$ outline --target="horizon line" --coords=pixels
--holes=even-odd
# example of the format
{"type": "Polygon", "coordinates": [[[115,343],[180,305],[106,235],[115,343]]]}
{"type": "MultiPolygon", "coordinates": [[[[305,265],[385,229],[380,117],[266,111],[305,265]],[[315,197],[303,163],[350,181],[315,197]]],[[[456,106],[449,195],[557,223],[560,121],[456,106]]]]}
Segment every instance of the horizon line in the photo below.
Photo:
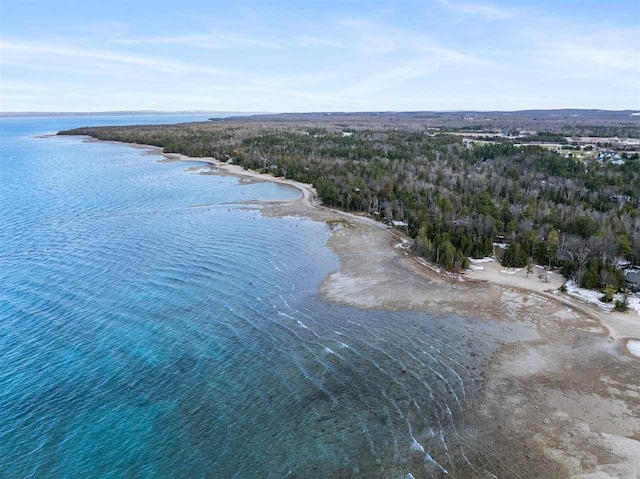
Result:
{"type": "Polygon", "coordinates": [[[527,108],[511,110],[491,109],[482,110],[462,109],[406,110],[336,110],[294,111],[257,111],[235,110],[162,110],[143,109],[139,110],[111,110],[77,111],[42,110],[6,111],[0,111],[0,117],[23,116],[30,116],[64,115],[73,116],[102,115],[169,115],[188,114],[192,115],[203,114],[271,115],[314,114],[387,114],[420,113],[513,113],[537,111],[553,112],[558,111],[579,111],[623,113],[629,112],[639,113],[640,109],[629,108],[623,109],[589,108],[565,107],[567,108],[527,108]]]}

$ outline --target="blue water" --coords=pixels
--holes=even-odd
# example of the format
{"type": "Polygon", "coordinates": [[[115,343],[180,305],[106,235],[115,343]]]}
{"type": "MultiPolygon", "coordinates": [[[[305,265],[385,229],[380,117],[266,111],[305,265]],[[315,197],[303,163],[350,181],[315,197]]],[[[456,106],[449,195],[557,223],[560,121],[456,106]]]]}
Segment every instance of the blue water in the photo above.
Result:
{"type": "Polygon", "coordinates": [[[324,246],[330,231],[325,224],[302,219],[263,218],[258,208],[240,204],[249,200],[298,198],[298,190],[273,183],[240,184],[234,177],[196,174],[187,164],[158,162],[161,158],[123,145],[85,141],[77,137],[36,138],[42,134],[84,125],[195,121],[203,117],[147,117],[22,118],[0,120],[0,478],[155,477],[270,478],[293,477],[441,477],[444,469],[459,473],[482,470],[482,460],[464,427],[464,411],[474,384],[469,372],[470,359],[454,346],[463,334],[461,323],[414,313],[357,310],[327,303],[318,296],[318,286],[326,275],[339,267],[339,260],[324,246]]]}

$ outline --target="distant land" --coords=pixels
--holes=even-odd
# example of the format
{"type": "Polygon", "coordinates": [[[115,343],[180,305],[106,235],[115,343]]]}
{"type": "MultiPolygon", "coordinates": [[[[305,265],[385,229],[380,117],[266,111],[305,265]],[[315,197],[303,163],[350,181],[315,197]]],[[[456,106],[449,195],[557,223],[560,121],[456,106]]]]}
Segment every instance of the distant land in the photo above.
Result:
{"type": "Polygon", "coordinates": [[[536,116],[547,119],[556,118],[566,119],[571,117],[585,119],[591,118],[596,119],[623,120],[628,118],[632,121],[640,121],[640,111],[630,109],[626,110],[576,109],[534,109],[532,110],[496,111],[464,110],[412,111],[379,111],[345,112],[340,111],[328,112],[253,112],[231,111],[196,110],[165,111],[161,110],[137,110],[78,112],[51,112],[37,111],[29,112],[21,111],[0,112],[0,117],[52,117],[73,116],[77,117],[88,116],[165,115],[223,115],[254,116],[276,120],[280,118],[288,120],[297,119],[309,119],[330,116],[334,117],[339,116],[384,116],[404,118],[426,117],[469,116],[475,115],[482,116],[487,119],[513,116],[528,117],[536,116]]]}
{"type": "Polygon", "coordinates": [[[223,111],[201,110],[169,111],[143,110],[138,110],[134,111],[107,111],[85,112],[0,112],[0,117],[72,117],[95,116],[131,116],[154,115],[244,115],[252,115],[259,114],[259,112],[235,112],[223,111]]]}
{"type": "Polygon", "coordinates": [[[563,132],[567,134],[581,133],[591,136],[603,134],[602,130],[596,134],[598,128],[586,128],[592,127],[615,126],[619,131],[609,131],[605,136],[623,135],[636,138],[640,133],[640,113],[633,110],[563,109],[549,110],[487,111],[419,111],[395,112],[391,111],[369,112],[330,112],[235,115],[225,118],[209,118],[214,122],[240,122],[280,124],[303,123],[313,123],[317,126],[329,123],[340,122],[352,128],[388,127],[401,129],[418,130],[425,128],[461,129],[470,131],[511,130],[516,129],[563,132]]]}

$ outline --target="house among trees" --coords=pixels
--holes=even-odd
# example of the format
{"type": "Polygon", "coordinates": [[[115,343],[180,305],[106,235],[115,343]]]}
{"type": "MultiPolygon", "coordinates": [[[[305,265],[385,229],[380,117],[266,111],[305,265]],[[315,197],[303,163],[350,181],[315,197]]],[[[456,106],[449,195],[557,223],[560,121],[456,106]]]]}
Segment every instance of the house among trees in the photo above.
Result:
{"type": "Polygon", "coordinates": [[[631,196],[627,195],[615,194],[617,195],[610,195],[609,200],[613,203],[615,203],[624,204],[632,200],[631,196]]]}
{"type": "Polygon", "coordinates": [[[602,150],[598,156],[598,160],[602,163],[608,161],[616,165],[621,165],[625,164],[625,160],[616,151],[610,150],[602,150]]]}

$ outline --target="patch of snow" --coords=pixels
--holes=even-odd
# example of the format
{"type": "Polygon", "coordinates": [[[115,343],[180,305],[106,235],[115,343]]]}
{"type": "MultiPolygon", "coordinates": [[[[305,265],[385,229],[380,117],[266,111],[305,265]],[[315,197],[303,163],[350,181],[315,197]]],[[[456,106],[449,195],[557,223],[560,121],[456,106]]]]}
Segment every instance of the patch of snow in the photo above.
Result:
{"type": "Polygon", "coordinates": [[[495,243],[494,241],[493,246],[503,249],[507,249],[509,245],[507,244],[509,243],[495,243]]]}
{"type": "Polygon", "coordinates": [[[437,273],[445,276],[449,278],[458,280],[459,281],[464,281],[462,275],[452,272],[447,271],[440,268],[435,265],[430,263],[423,258],[415,256],[417,261],[424,266],[437,273]]]}
{"type": "Polygon", "coordinates": [[[412,242],[404,238],[401,238],[401,242],[394,244],[394,248],[403,250],[407,251],[411,250],[412,242]]]}
{"type": "Polygon", "coordinates": [[[502,274],[515,275],[520,271],[523,269],[521,268],[506,268],[505,270],[501,270],[501,272],[502,274]]]}
{"type": "MultiPolygon", "coordinates": [[[[614,301],[610,303],[605,303],[599,300],[603,295],[602,291],[591,290],[578,287],[574,281],[570,280],[566,282],[567,294],[581,301],[594,305],[601,310],[609,312],[613,311],[615,304],[615,300],[619,300],[623,299],[623,295],[619,293],[614,296],[614,301]]],[[[628,301],[628,306],[630,311],[640,316],[640,293],[629,294],[628,301]]]]}
{"type": "Polygon", "coordinates": [[[599,291],[582,288],[577,285],[573,280],[566,281],[567,294],[581,301],[594,305],[598,308],[605,311],[611,311],[613,308],[613,303],[605,303],[600,301],[600,299],[603,295],[603,293],[599,291]]]}
{"type": "Polygon", "coordinates": [[[640,358],[640,340],[630,339],[629,339],[626,344],[628,351],[633,355],[640,358]]]}
{"type": "Polygon", "coordinates": [[[485,269],[485,268],[481,266],[477,266],[472,264],[472,265],[469,266],[468,270],[471,271],[484,271],[485,269]]]}
{"type": "Polygon", "coordinates": [[[531,296],[545,303],[547,303],[550,301],[546,298],[535,294],[531,294],[531,296]]]}
{"type": "Polygon", "coordinates": [[[469,262],[472,264],[478,264],[483,263],[494,262],[495,260],[495,258],[490,257],[486,257],[478,259],[469,257],[469,262]]]}

